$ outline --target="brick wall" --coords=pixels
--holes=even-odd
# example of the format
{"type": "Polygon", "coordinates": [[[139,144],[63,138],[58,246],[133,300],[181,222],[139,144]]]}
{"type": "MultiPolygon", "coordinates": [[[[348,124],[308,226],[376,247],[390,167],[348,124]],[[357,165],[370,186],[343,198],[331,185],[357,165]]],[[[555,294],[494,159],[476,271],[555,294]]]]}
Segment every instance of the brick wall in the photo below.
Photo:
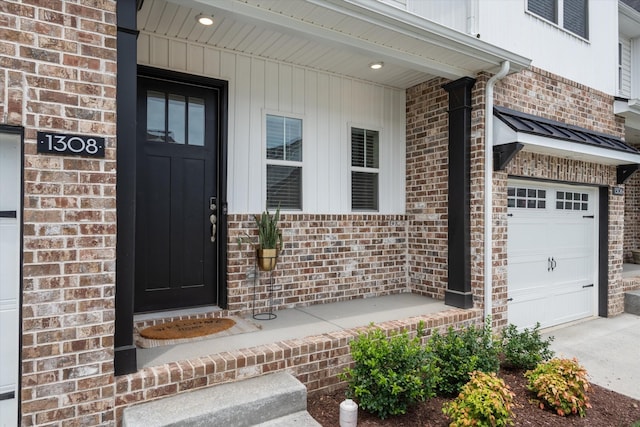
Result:
{"type": "MultiPolygon", "coordinates": [[[[447,283],[447,196],[448,190],[447,151],[448,101],[446,93],[441,87],[447,80],[436,79],[407,89],[407,211],[409,222],[408,253],[408,271],[412,290],[435,298],[443,298],[447,283]]],[[[618,136],[624,136],[623,122],[613,114],[613,97],[535,68],[500,79],[495,88],[495,104],[515,109],[527,113],[618,136]]],[[[493,311],[494,323],[499,326],[507,323],[507,215],[506,196],[508,175],[607,186],[615,186],[616,172],[614,167],[551,157],[519,153],[505,171],[493,173],[493,204],[494,220],[492,237],[493,245],[493,311]]],[[[470,226],[471,236],[471,284],[475,308],[483,305],[484,230],[484,94],[489,75],[481,72],[473,88],[472,97],[470,196],[471,210],[470,226]]],[[[622,311],[622,294],[620,278],[624,228],[624,199],[610,195],[609,246],[609,314],[614,315],[622,311]]]]}
{"type": "Polygon", "coordinates": [[[624,256],[625,262],[633,262],[632,257],[631,250],[640,249],[640,172],[635,172],[625,184],[625,215],[624,222],[625,226],[624,245],[624,256]]]}
{"type": "Polygon", "coordinates": [[[435,79],[407,89],[406,100],[407,133],[406,144],[406,211],[409,218],[408,249],[408,256],[407,260],[410,285],[413,292],[442,300],[447,286],[448,232],[447,220],[448,212],[448,93],[441,87],[447,80],[435,79]]]}
{"type": "MultiPolygon", "coordinates": [[[[407,291],[406,253],[407,221],[404,215],[333,215],[283,214],[280,222],[285,246],[279,257],[277,267],[273,272],[274,293],[273,306],[277,309],[332,302],[365,297],[378,296],[407,291]]],[[[255,253],[251,244],[246,244],[239,248],[237,244],[237,237],[256,233],[255,222],[252,215],[229,215],[228,220],[229,227],[228,282],[228,307],[230,312],[249,312],[253,303],[255,285],[256,307],[264,307],[268,299],[269,272],[259,272],[259,279],[254,282],[255,268],[255,253]]]]}
{"type": "MultiPolygon", "coordinates": [[[[117,379],[117,391],[113,374],[113,352],[116,212],[115,208],[115,92],[116,52],[115,0],[73,3],[54,0],[47,2],[0,2],[0,122],[25,126],[24,239],[22,425],[112,425],[116,421],[114,408],[180,391],[281,369],[291,370],[312,389],[336,385],[335,374],[348,362],[348,343],[353,331],[202,359],[148,369],[117,379]],[[59,157],[37,154],[35,140],[37,130],[100,135],[107,140],[106,159],[59,157]]],[[[447,94],[440,88],[445,81],[438,78],[407,90],[407,215],[285,215],[282,223],[287,244],[274,275],[276,286],[275,309],[400,292],[408,290],[442,299],[447,285],[447,94]]],[[[496,88],[496,103],[537,115],[621,136],[623,123],[612,114],[612,97],[535,69],[506,77],[496,88]]],[[[504,173],[494,173],[494,315],[499,323],[506,321],[506,174],[612,186],[615,182],[615,168],[520,153],[504,173]]],[[[488,75],[481,74],[473,91],[471,178],[472,287],[476,306],[482,303],[483,177],[483,93],[488,75]]],[[[254,262],[252,250],[236,248],[235,237],[254,228],[250,215],[229,216],[229,309],[236,313],[251,309],[254,262]]],[[[624,239],[624,199],[610,197],[610,314],[621,312],[623,284],[619,278],[624,239]]],[[[475,310],[426,319],[429,327],[475,321],[480,314],[475,310]]],[[[259,283],[258,303],[266,303],[265,275],[259,283]]],[[[389,330],[403,326],[416,327],[412,322],[386,325],[389,330]]]]}
{"type": "Polygon", "coordinates": [[[53,0],[45,2],[3,1],[0,5],[0,89],[0,123],[25,126],[24,163],[24,266],[22,326],[22,425],[96,425],[112,423],[114,402],[113,353],[114,288],[116,215],[115,206],[115,89],[116,51],[115,0],[71,3],[53,0]],[[36,134],[38,130],[105,136],[107,141],[106,158],[99,160],[36,154],[36,134]]]}
{"type": "MultiPolygon", "coordinates": [[[[131,405],[173,395],[186,391],[249,378],[279,371],[289,372],[306,385],[308,391],[331,390],[343,385],[338,376],[352,361],[349,344],[360,332],[366,331],[365,327],[327,333],[322,335],[289,340],[236,351],[223,352],[216,354],[143,369],[133,374],[118,377],[116,391],[116,419],[120,420],[124,409],[131,405]]],[[[388,334],[405,330],[410,331],[410,336],[415,336],[418,325],[422,321],[426,334],[424,342],[434,330],[443,330],[450,326],[457,328],[473,324],[478,325],[482,323],[481,312],[477,310],[450,309],[442,312],[376,324],[388,334]]]]}

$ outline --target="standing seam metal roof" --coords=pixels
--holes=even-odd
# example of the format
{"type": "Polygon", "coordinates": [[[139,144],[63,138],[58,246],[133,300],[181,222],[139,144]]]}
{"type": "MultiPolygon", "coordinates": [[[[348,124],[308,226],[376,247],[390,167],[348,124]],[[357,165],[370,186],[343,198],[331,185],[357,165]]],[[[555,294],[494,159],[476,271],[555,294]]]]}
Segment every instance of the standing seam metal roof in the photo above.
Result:
{"type": "Polygon", "coordinates": [[[640,153],[637,149],[626,144],[621,138],[610,135],[589,130],[581,127],[568,125],[557,121],[546,119],[507,108],[503,107],[494,107],[494,116],[498,118],[515,131],[535,135],[595,146],[602,148],[609,149],[631,153],[640,153]]]}

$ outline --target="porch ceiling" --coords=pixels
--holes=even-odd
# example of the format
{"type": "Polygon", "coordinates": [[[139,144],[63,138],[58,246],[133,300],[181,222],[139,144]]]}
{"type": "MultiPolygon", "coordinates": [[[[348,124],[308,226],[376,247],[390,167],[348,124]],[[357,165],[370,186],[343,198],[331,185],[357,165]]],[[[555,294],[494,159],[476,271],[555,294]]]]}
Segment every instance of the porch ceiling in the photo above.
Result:
{"type": "Polygon", "coordinates": [[[511,71],[518,71],[530,65],[530,60],[486,43],[473,36],[465,34],[378,1],[344,0],[145,0],[138,14],[138,29],[142,31],[198,43],[361,79],[400,88],[406,88],[438,76],[453,79],[465,76],[474,76],[482,70],[496,71],[502,61],[508,60],[512,63],[511,71]],[[213,15],[214,25],[207,27],[198,24],[195,17],[200,13],[213,15]],[[383,61],[384,67],[376,71],[369,69],[369,63],[383,61]]]}

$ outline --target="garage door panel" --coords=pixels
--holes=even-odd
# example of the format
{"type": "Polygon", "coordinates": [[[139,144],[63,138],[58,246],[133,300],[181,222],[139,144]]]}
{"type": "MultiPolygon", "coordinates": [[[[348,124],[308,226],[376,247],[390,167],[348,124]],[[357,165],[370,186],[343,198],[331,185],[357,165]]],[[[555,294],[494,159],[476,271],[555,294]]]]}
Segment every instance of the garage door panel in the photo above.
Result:
{"type": "Polygon", "coordinates": [[[552,298],[548,298],[547,304],[548,316],[552,321],[549,326],[579,319],[592,315],[590,308],[592,304],[592,295],[591,291],[580,289],[572,292],[558,293],[554,293],[552,298]],[[576,307],[572,310],[567,310],[567,307],[576,307]]]}
{"type": "Polygon", "coordinates": [[[514,248],[513,255],[524,254],[533,254],[537,251],[540,255],[547,253],[547,249],[548,245],[547,240],[548,237],[547,224],[541,221],[533,222],[529,222],[527,217],[519,218],[513,220],[514,223],[519,225],[513,229],[513,234],[510,233],[509,238],[517,241],[526,242],[526,246],[522,247],[514,248]]]}
{"type": "MultiPolygon", "coordinates": [[[[3,329],[12,330],[18,330],[17,312],[15,306],[17,305],[10,302],[0,305],[0,323],[3,329]]],[[[0,393],[3,393],[15,390],[16,386],[16,377],[13,371],[4,369],[0,370],[0,393]]],[[[0,345],[0,359],[2,363],[11,366],[18,366],[18,355],[13,346],[0,345]]]]}
{"type": "Polygon", "coordinates": [[[545,310],[545,298],[532,298],[528,299],[521,299],[511,302],[508,307],[508,315],[509,323],[519,326],[526,327],[534,326],[538,322],[539,322],[546,317],[545,310]]]}
{"type": "Polygon", "coordinates": [[[552,273],[554,282],[559,283],[570,281],[576,281],[582,284],[593,283],[593,269],[588,259],[584,257],[579,257],[563,256],[555,259],[556,263],[556,266],[552,273]]]}
{"type": "Polygon", "coordinates": [[[508,270],[510,284],[509,291],[515,291],[533,288],[537,290],[546,286],[543,275],[539,273],[542,266],[546,264],[546,260],[543,262],[529,262],[518,264],[514,264],[513,267],[508,270]]]}
{"type": "MultiPolygon", "coordinates": [[[[591,231],[593,228],[593,224],[592,220],[584,220],[580,217],[575,219],[573,223],[563,222],[555,224],[547,238],[552,239],[551,245],[555,246],[560,250],[574,250],[579,249],[584,252],[592,247],[593,235],[591,231]],[[575,221],[579,221],[582,223],[576,223],[575,221]]],[[[555,220],[553,217],[549,220],[555,220]]]]}
{"type": "Polygon", "coordinates": [[[0,301],[7,300],[12,300],[17,301],[19,291],[18,286],[12,286],[9,284],[15,284],[19,283],[19,272],[15,267],[19,262],[19,254],[17,250],[19,243],[19,233],[16,219],[11,220],[0,218],[0,270],[2,273],[2,277],[0,280],[0,301]]]}
{"type": "Polygon", "coordinates": [[[508,310],[509,322],[521,327],[533,327],[537,321],[546,327],[593,315],[597,307],[597,271],[595,261],[596,252],[597,220],[594,214],[598,208],[594,190],[589,188],[571,187],[555,184],[544,184],[521,181],[509,181],[508,206],[508,310]],[[518,200],[518,195],[526,194],[527,200],[518,200]],[[530,195],[535,196],[536,202],[529,200],[530,195]]]}

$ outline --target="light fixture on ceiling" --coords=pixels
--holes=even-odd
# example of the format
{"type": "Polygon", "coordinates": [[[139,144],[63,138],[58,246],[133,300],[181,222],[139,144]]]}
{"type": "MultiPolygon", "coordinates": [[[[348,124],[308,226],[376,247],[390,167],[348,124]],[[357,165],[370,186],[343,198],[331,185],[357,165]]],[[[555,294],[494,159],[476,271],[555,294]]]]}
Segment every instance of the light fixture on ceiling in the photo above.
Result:
{"type": "Polygon", "coordinates": [[[202,25],[209,26],[213,25],[213,16],[200,13],[196,17],[197,22],[198,22],[202,25]]]}
{"type": "Polygon", "coordinates": [[[374,70],[378,70],[382,68],[384,65],[385,64],[381,61],[377,62],[374,62],[370,64],[369,65],[370,68],[374,70]]]}

